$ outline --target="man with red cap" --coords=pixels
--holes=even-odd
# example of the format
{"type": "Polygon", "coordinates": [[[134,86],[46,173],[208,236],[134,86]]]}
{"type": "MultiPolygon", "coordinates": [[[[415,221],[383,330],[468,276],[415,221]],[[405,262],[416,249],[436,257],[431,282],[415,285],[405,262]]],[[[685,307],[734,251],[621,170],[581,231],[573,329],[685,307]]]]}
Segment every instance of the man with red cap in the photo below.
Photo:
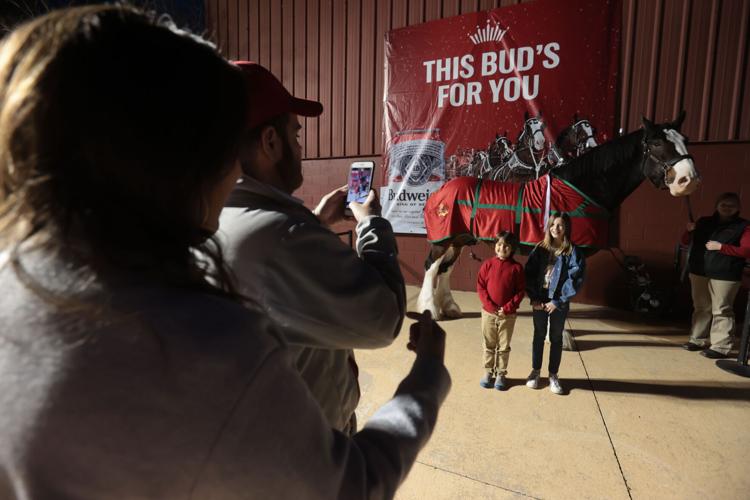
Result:
{"type": "Polygon", "coordinates": [[[350,208],[357,223],[356,252],[346,245],[328,227],[343,219],[346,186],[325,195],[315,210],[309,210],[292,193],[302,185],[302,148],[297,138],[301,127],[298,116],[315,117],[323,112],[321,103],[293,97],[272,73],[256,63],[237,62],[246,77],[249,102],[248,133],[240,155],[243,174],[221,215],[220,232],[227,262],[237,278],[241,292],[259,305],[279,325],[297,358],[297,366],[332,427],[352,434],[356,429],[355,409],[360,395],[353,349],[384,347],[392,343],[401,328],[405,307],[405,289],[397,258],[396,242],[390,223],[380,216],[380,208],[374,190],[364,203],[351,203],[350,208]]]}

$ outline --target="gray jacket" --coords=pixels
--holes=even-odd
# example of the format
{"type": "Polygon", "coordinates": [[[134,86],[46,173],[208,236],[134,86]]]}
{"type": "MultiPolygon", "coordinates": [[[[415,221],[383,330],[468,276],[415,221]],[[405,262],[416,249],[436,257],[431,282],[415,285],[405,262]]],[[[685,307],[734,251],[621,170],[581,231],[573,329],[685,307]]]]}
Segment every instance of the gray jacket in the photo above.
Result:
{"type": "Polygon", "coordinates": [[[241,292],[259,304],[277,324],[294,351],[298,368],[334,428],[346,429],[359,400],[359,390],[352,349],[362,348],[371,349],[389,345],[399,332],[405,308],[405,288],[397,257],[396,241],[389,222],[381,217],[370,217],[358,224],[356,253],[326,227],[298,200],[272,187],[245,176],[232,194],[228,205],[221,214],[219,235],[227,262],[238,280],[241,292]]]}
{"type": "Polygon", "coordinates": [[[263,314],[217,297],[183,289],[141,286],[111,290],[82,279],[77,289],[67,277],[68,263],[45,259],[37,265],[25,265],[36,284],[68,294],[76,288],[80,295],[108,304],[106,314],[89,314],[74,310],[59,311],[19,281],[10,266],[0,266],[0,460],[0,499],[42,500],[63,498],[72,500],[127,499],[322,499],[391,498],[431,433],[450,382],[444,366],[433,358],[417,357],[409,375],[400,384],[393,399],[377,411],[361,431],[352,437],[332,430],[295,368],[281,338],[263,314]]]}

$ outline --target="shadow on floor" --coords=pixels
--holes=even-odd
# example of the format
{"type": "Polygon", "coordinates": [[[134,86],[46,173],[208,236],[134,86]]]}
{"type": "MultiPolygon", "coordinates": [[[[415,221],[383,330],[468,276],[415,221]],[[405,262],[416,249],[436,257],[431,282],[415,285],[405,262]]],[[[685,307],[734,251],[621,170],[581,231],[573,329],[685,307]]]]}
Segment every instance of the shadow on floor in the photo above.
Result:
{"type": "Polygon", "coordinates": [[[447,322],[454,321],[462,319],[471,319],[480,318],[481,316],[481,312],[475,312],[471,311],[473,312],[462,312],[462,316],[458,318],[443,318],[438,321],[443,322],[447,322]]]}
{"type": "MultiPolygon", "coordinates": [[[[573,319],[607,319],[628,322],[632,322],[637,319],[640,323],[643,320],[647,319],[631,311],[608,308],[598,308],[594,309],[576,309],[569,311],[568,318],[573,319]]],[[[650,323],[654,321],[649,321],[650,323]]]]}
{"type": "Polygon", "coordinates": [[[616,347],[657,347],[680,348],[679,344],[660,342],[639,341],[621,340],[579,340],[576,333],[576,338],[575,343],[578,351],[591,351],[599,348],[616,347]]]}
{"type": "Polygon", "coordinates": [[[630,393],[637,394],[649,394],[696,400],[719,400],[750,401],[750,391],[747,384],[736,383],[717,385],[711,382],[691,383],[681,384],[677,382],[670,383],[658,382],[635,382],[600,379],[572,379],[564,378],[562,381],[567,393],[576,390],[593,390],[599,392],[630,393]]]}
{"type": "Polygon", "coordinates": [[[575,337],[590,335],[637,335],[662,337],[677,336],[682,336],[687,338],[688,332],[679,329],[663,330],[652,329],[646,330],[632,329],[634,330],[619,330],[615,331],[611,330],[582,330],[574,328],[569,330],[573,335],[575,337]]]}
{"type": "MultiPolygon", "coordinates": [[[[645,318],[640,316],[636,313],[629,311],[625,311],[613,309],[601,308],[602,309],[574,310],[569,311],[567,319],[591,319],[610,320],[630,323],[634,322],[659,325],[660,321],[645,318]]],[[[518,316],[532,317],[532,310],[516,312],[518,316]]],[[[664,324],[672,324],[667,322],[661,322],[664,324]]]]}
{"type": "Polygon", "coordinates": [[[610,320],[628,323],[637,323],[641,325],[651,326],[666,327],[684,326],[687,328],[689,324],[689,317],[678,320],[674,318],[666,317],[656,317],[636,312],[610,308],[599,308],[595,309],[575,309],[570,311],[568,315],[568,319],[589,319],[610,320]]]}

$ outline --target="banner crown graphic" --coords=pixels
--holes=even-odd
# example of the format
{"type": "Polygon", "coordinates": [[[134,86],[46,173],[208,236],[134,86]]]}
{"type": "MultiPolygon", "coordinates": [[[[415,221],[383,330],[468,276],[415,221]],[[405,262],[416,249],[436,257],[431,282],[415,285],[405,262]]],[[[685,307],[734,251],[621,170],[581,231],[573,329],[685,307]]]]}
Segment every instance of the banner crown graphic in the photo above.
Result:
{"type": "Polygon", "coordinates": [[[488,19],[484,28],[476,26],[476,30],[473,34],[469,33],[468,35],[472,42],[476,45],[487,42],[500,42],[504,36],[509,30],[509,28],[504,28],[498,23],[491,23],[488,19]]]}

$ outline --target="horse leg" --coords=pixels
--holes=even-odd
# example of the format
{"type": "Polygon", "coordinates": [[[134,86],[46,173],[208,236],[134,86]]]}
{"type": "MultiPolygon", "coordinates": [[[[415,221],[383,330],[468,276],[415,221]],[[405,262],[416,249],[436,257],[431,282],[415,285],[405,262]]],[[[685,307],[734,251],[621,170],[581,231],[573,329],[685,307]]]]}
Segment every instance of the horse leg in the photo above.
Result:
{"type": "Polygon", "coordinates": [[[445,257],[446,248],[435,245],[431,245],[431,249],[425,264],[425,273],[422,286],[417,301],[417,309],[420,313],[426,310],[431,312],[433,319],[440,319],[440,310],[436,303],[435,296],[435,287],[440,266],[445,257]]]}
{"type": "Polygon", "coordinates": [[[460,308],[453,298],[450,287],[450,278],[454,265],[464,246],[452,246],[446,253],[446,259],[442,267],[446,271],[439,273],[437,279],[436,302],[445,317],[452,318],[460,318],[462,313],[460,308]]]}
{"type": "Polygon", "coordinates": [[[574,338],[570,331],[565,328],[562,333],[563,345],[563,350],[568,351],[577,351],[576,346],[574,338]]]}
{"type": "MultiPolygon", "coordinates": [[[[575,351],[577,350],[574,337],[566,327],[562,333],[562,349],[565,351],[575,351]]],[[[547,335],[545,340],[550,343],[549,336],[549,325],[548,323],[547,335]]]]}

